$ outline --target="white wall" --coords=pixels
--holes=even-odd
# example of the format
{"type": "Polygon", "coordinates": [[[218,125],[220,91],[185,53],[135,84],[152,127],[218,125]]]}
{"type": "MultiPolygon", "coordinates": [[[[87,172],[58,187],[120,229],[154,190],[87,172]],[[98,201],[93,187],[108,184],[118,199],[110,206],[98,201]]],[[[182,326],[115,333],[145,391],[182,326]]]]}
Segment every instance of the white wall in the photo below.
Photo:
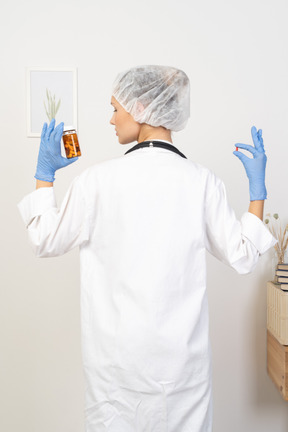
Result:
{"type": "MultiPolygon", "coordinates": [[[[109,123],[111,114],[110,91],[112,82],[119,71],[138,64],[160,64],[176,66],[186,71],[191,81],[191,119],[186,129],[174,136],[174,144],[189,157],[210,168],[226,183],[229,199],[238,217],[247,209],[249,197],[246,177],[242,165],[232,154],[235,142],[251,143],[250,129],[253,124],[262,129],[268,158],[267,175],[268,198],[265,211],[279,212],[284,222],[288,222],[287,198],[288,118],[288,51],[287,0],[226,0],[212,1],[157,0],[134,1],[52,0],[48,2],[15,0],[1,5],[1,61],[0,74],[1,167],[0,172],[2,188],[1,223],[0,373],[0,430],[12,432],[83,432],[83,385],[80,340],[78,250],[56,259],[38,259],[33,256],[16,205],[24,195],[33,190],[39,139],[26,137],[26,94],[25,67],[78,67],[79,133],[83,156],[76,164],[57,174],[56,188],[59,201],[73,178],[94,162],[121,155],[129,148],[120,146],[109,123]]],[[[284,432],[288,430],[288,407],[266,374],[266,282],[271,276],[271,252],[263,256],[254,274],[242,276],[208,256],[208,284],[214,369],[214,432],[284,432]]]]}

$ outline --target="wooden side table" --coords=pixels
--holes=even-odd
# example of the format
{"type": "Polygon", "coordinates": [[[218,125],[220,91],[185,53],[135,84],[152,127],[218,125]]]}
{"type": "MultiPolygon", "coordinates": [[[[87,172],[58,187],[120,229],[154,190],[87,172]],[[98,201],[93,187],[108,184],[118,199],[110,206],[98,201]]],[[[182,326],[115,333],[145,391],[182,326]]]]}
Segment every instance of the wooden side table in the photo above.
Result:
{"type": "Polygon", "coordinates": [[[267,284],[267,328],[272,335],[277,339],[280,344],[284,345],[288,345],[288,292],[281,289],[279,284],[269,281],[267,284]]]}
{"type": "Polygon", "coordinates": [[[268,374],[280,392],[284,400],[288,400],[288,345],[281,345],[279,341],[267,330],[267,368],[268,374]]]}
{"type": "Polygon", "coordinates": [[[280,392],[284,400],[288,400],[288,292],[281,289],[279,284],[269,281],[267,284],[267,368],[268,374],[280,392]]]}

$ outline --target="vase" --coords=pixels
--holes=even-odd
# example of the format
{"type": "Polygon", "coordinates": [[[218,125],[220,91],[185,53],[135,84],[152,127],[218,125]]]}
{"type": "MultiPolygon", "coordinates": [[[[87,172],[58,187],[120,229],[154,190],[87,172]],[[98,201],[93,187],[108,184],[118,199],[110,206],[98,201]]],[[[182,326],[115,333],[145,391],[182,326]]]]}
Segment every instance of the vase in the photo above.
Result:
{"type": "Polygon", "coordinates": [[[282,264],[286,261],[284,259],[285,251],[281,251],[277,253],[278,260],[278,264],[282,264]]]}
{"type": "Polygon", "coordinates": [[[283,251],[279,251],[275,250],[273,251],[272,262],[272,279],[271,279],[274,283],[278,283],[277,281],[277,277],[276,272],[278,264],[284,264],[288,263],[288,261],[287,250],[283,251]]]}
{"type": "Polygon", "coordinates": [[[278,255],[276,251],[273,251],[272,260],[271,265],[272,263],[271,270],[271,281],[275,283],[277,282],[277,278],[276,273],[278,262],[278,255]]]}

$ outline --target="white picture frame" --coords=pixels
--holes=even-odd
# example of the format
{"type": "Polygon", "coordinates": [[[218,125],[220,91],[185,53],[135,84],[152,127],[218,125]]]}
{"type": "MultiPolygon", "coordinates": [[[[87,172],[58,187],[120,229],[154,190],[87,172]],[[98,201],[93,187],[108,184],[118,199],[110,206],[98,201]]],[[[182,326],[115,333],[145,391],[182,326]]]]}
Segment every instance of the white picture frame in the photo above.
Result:
{"type": "Polygon", "coordinates": [[[56,125],[63,121],[65,125],[72,125],[77,129],[77,68],[48,68],[32,67],[26,69],[27,81],[27,136],[40,138],[43,125],[45,122],[49,124],[49,120],[48,116],[56,112],[54,108],[58,108],[57,114],[53,116],[56,120],[56,125]]]}

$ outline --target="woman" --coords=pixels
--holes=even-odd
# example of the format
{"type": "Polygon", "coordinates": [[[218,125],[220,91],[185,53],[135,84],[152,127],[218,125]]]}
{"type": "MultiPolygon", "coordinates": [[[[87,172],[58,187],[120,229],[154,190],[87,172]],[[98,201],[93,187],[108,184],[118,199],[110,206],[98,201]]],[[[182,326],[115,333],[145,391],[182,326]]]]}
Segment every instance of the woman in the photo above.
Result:
{"type": "Polygon", "coordinates": [[[206,287],[206,273],[205,254],[206,250],[240,273],[251,272],[260,256],[276,242],[262,222],[264,201],[266,197],[265,178],[266,159],[261,132],[252,127],[253,147],[237,143],[238,147],[247,149],[254,155],[252,160],[237,151],[233,153],[243,161],[249,179],[251,200],[249,209],[238,222],[227,202],[223,183],[207,169],[187,159],[172,143],[171,132],[183,129],[189,117],[189,79],[183,71],[166,66],[139,66],[119,74],[114,83],[111,102],[115,110],[110,122],[115,128],[120,144],[139,142],[121,157],[101,162],[84,171],[72,184],[60,208],[56,206],[53,190],[54,171],[72,162],[60,156],[60,142],[63,130],[63,122],[54,129],[55,121],[43,127],[36,174],[38,190],[25,197],[19,205],[36,255],[42,257],[58,256],[79,245],[80,250],[83,360],[86,383],[86,432],[136,432],[207,432],[212,431],[211,374],[206,287]]]}

